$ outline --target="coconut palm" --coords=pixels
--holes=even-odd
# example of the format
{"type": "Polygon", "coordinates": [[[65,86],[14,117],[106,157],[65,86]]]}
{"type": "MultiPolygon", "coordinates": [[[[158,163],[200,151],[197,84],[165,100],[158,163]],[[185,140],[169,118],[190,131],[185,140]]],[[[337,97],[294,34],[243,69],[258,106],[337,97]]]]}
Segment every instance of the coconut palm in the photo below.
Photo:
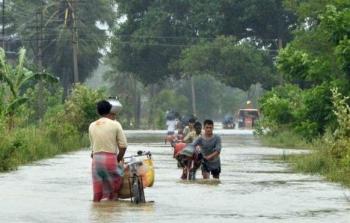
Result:
{"type": "Polygon", "coordinates": [[[66,94],[74,82],[83,82],[97,67],[102,54],[101,49],[105,48],[106,41],[108,40],[105,28],[113,26],[115,15],[113,1],[107,0],[81,1],[73,0],[12,0],[13,4],[8,6],[11,8],[10,12],[14,17],[15,24],[16,28],[15,33],[21,40],[28,52],[37,56],[37,60],[40,60],[43,66],[59,77],[65,89],[66,94]],[[78,68],[78,77],[74,76],[76,64],[78,68]]]}

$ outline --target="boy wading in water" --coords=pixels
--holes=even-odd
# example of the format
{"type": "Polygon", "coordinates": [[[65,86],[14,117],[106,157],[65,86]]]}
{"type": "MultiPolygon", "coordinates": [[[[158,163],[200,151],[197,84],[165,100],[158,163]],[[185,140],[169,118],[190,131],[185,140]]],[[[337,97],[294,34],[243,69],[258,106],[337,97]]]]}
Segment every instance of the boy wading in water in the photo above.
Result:
{"type": "Polygon", "coordinates": [[[191,144],[194,146],[199,146],[202,156],[203,154],[202,169],[202,174],[204,179],[209,179],[211,173],[214,178],[219,179],[221,168],[220,156],[221,150],[221,137],[218,135],[213,133],[214,124],[212,120],[205,120],[203,124],[204,126],[204,134],[197,139],[191,144]]]}

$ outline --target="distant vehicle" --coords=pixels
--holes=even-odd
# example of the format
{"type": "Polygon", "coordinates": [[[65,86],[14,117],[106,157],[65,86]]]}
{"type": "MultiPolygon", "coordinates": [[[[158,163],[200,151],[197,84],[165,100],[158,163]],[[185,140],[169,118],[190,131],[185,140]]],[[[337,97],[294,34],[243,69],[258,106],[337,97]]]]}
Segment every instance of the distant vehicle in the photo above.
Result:
{"type": "Polygon", "coordinates": [[[222,123],[224,129],[234,129],[235,127],[234,117],[231,115],[226,115],[225,114],[224,119],[222,123]]]}
{"type": "Polygon", "coordinates": [[[241,128],[252,128],[256,125],[256,121],[259,119],[260,115],[258,109],[248,108],[244,109],[240,109],[237,116],[238,118],[238,127],[241,128]]]}

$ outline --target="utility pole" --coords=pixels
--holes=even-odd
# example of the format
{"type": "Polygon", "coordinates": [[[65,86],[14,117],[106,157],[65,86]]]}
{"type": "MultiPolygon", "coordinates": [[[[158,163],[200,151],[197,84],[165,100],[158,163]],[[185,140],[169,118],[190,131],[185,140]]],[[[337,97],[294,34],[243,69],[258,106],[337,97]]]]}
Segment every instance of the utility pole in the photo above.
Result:
{"type": "MultiPolygon", "coordinates": [[[[38,46],[37,53],[37,64],[39,72],[40,73],[44,72],[43,71],[43,22],[44,5],[42,0],[41,4],[36,14],[36,18],[37,40],[37,48],[38,46]]],[[[37,109],[36,116],[39,120],[43,117],[45,108],[44,107],[44,96],[42,93],[44,90],[44,83],[42,79],[40,79],[38,85],[38,89],[39,93],[37,103],[37,109]]]]}
{"type": "Polygon", "coordinates": [[[43,52],[42,48],[43,36],[43,2],[41,2],[41,6],[38,11],[37,14],[37,48],[38,46],[37,56],[38,68],[41,73],[43,69],[43,60],[42,62],[43,57],[42,56],[43,52]]]}
{"type": "Polygon", "coordinates": [[[196,97],[195,93],[194,80],[193,76],[191,74],[190,80],[191,78],[191,85],[192,101],[192,108],[193,114],[194,116],[198,115],[196,113],[196,97]]]}
{"type": "MultiPolygon", "coordinates": [[[[282,50],[283,46],[282,38],[280,35],[278,38],[278,51],[282,50]]],[[[282,85],[283,83],[283,78],[282,73],[279,72],[279,84],[282,85]]]]}
{"type": "Polygon", "coordinates": [[[5,0],[2,0],[2,47],[5,52],[6,52],[5,46],[6,48],[5,37],[5,0]]]}
{"type": "Polygon", "coordinates": [[[77,5],[76,4],[77,0],[72,0],[71,8],[72,12],[73,27],[72,34],[72,38],[73,56],[74,76],[74,84],[79,83],[79,79],[78,62],[78,33],[77,26],[76,21],[77,23],[77,16],[76,9],[77,5]]]}

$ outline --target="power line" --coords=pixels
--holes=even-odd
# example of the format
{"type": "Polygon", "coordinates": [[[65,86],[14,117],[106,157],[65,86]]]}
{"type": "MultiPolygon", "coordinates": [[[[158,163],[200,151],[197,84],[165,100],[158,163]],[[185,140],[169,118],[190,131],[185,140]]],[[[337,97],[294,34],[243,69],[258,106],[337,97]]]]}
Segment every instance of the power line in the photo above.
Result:
{"type": "MultiPolygon", "coordinates": [[[[193,46],[197,45],[196,44],[192,43],[185,44],[181,44],[161,43],[141,42],[133,41],[117,41],[118,44],[129,45],[152,46],[150,47],[170,47],[185,48],[193,46]]],[[[79,40],[80,40],[87,43],[95,43],[110,42],[112,38],[107,38],[103,40],[95,38],[92,38],[85,36],[79,38],[79,40]]],[[[66,37],[62,38],[42,38],[41,41],[44,42],[49,42],[70,41],[73,39],[70,37],[66,37]]],[[[29,38],[25,39],[19,39],[20,42],[33,42],[38,41],[38,38],[29,38]]],[[[270,52],[277,52],[280,50],[272,49],[268,49],[254,48],[261,51],[270,52]]],[[[210,46],[210,48],[222,48],[219,46],[210,46]]],[[[43,35],[46,37],[48,36],[43,35]]]]}

